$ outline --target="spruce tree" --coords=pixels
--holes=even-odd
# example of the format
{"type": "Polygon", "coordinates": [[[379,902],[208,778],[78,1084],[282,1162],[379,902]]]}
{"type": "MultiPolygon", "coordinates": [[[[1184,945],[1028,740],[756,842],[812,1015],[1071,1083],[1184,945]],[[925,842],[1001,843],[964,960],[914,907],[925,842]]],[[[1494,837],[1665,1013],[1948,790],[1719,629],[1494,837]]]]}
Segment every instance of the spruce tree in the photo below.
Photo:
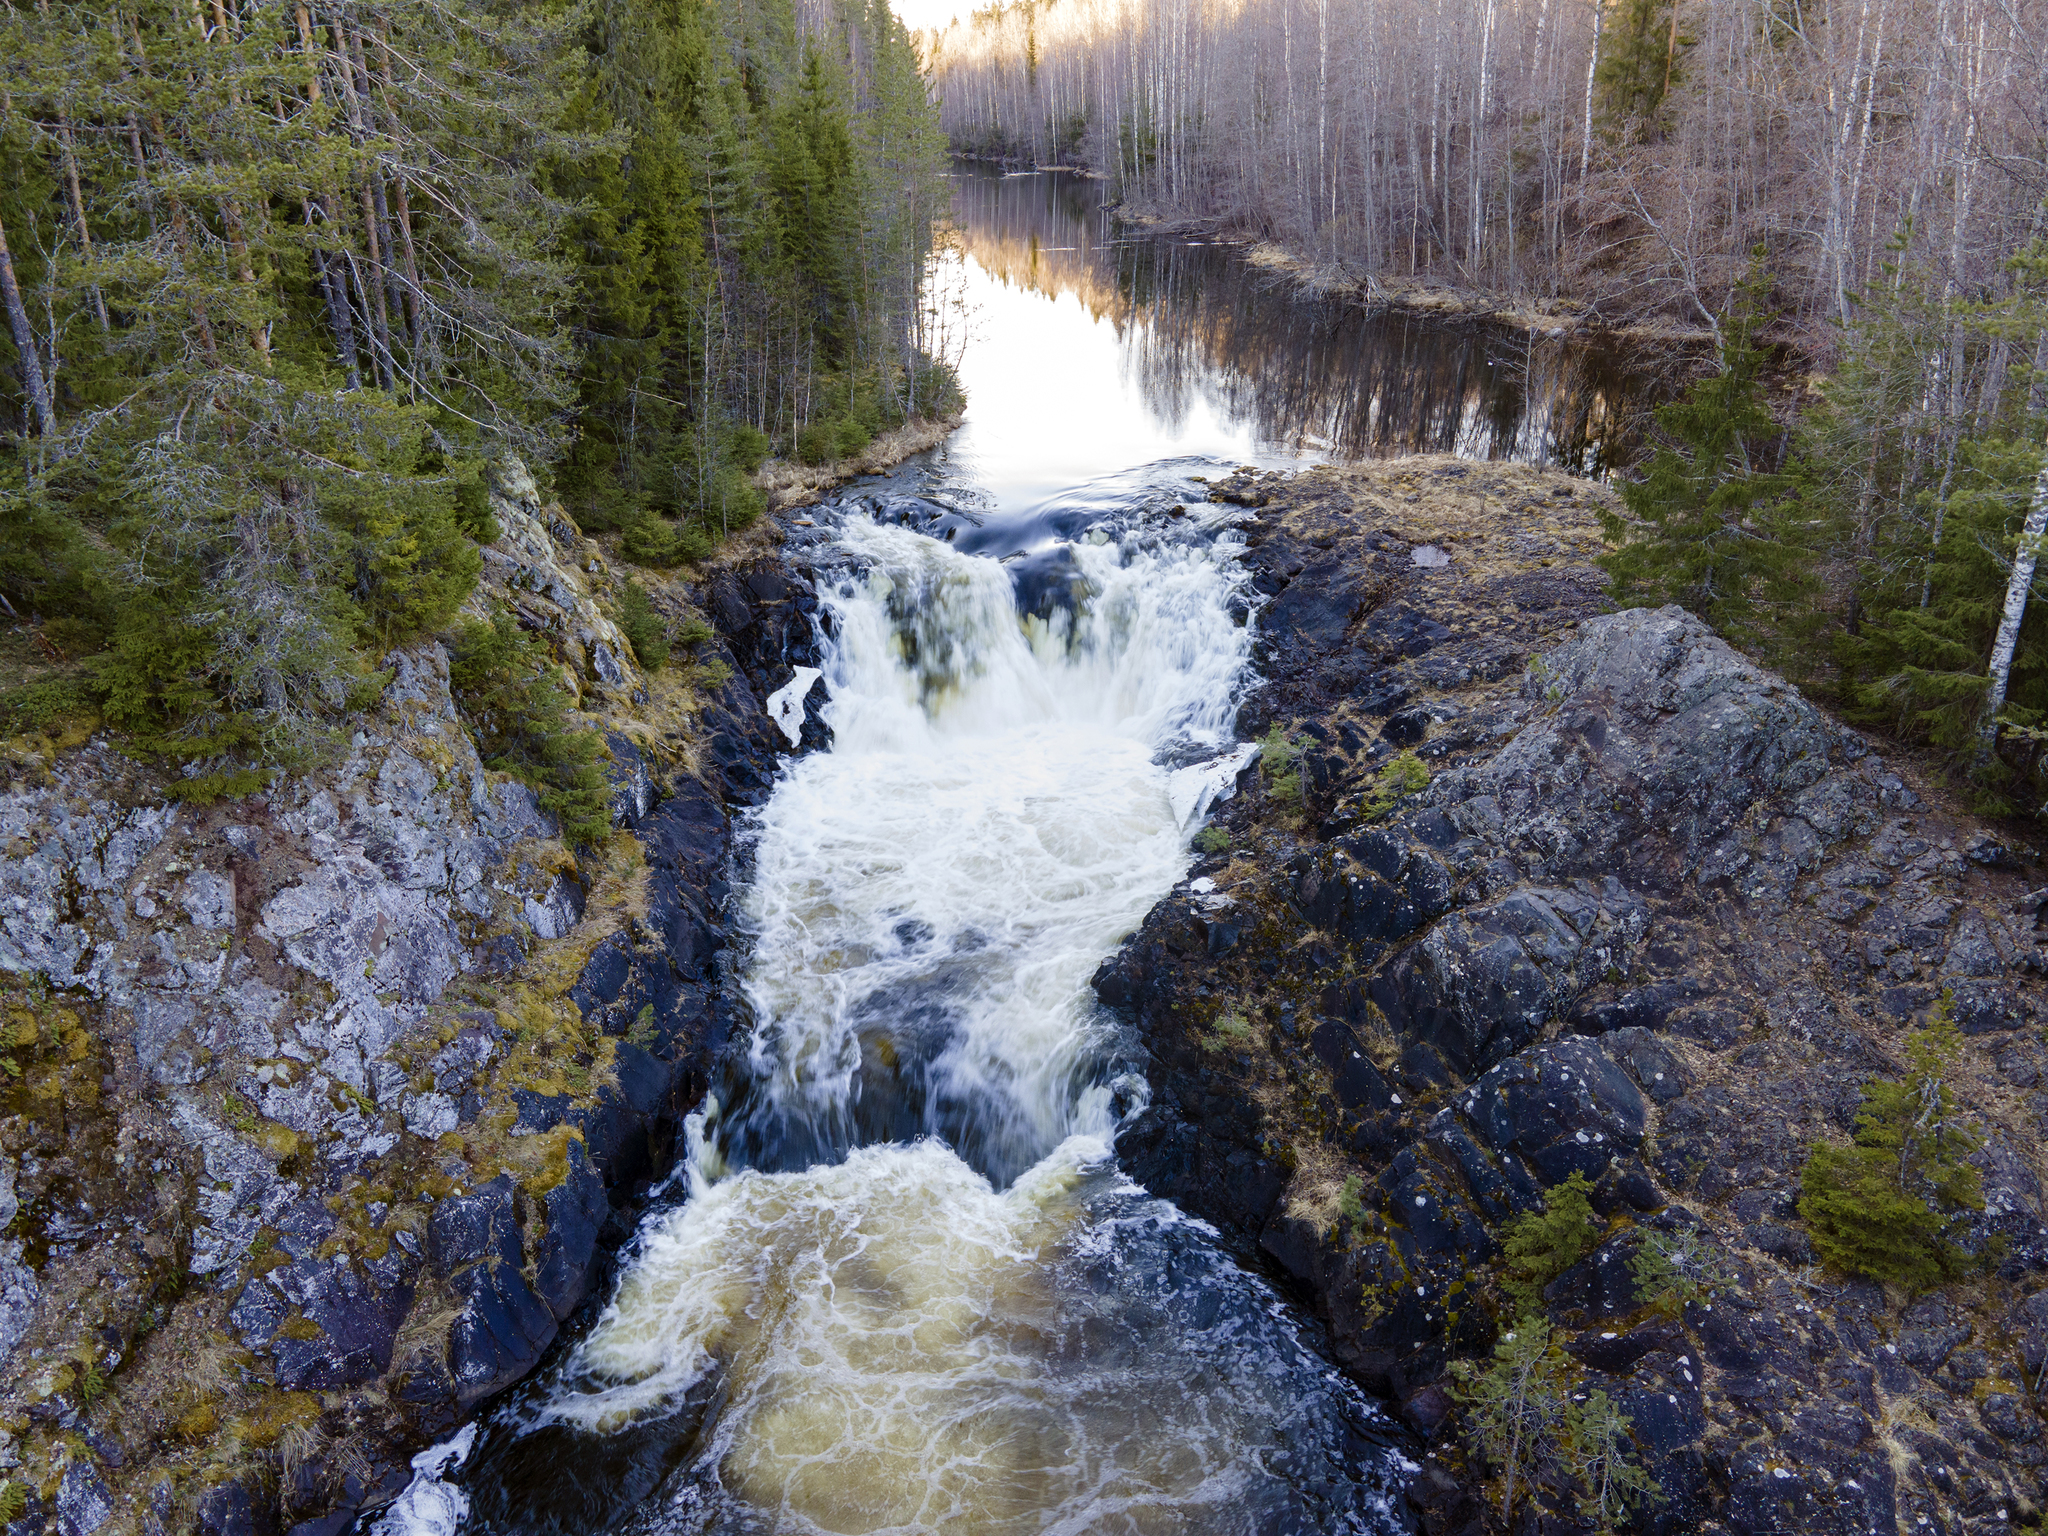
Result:
{"type": "Polygon", "coordinates": [[[1908,1072],[1902,1080],[1872,1078],[1866,1085],[1851,1144],[1816,1143],[1803,1170],[1799,1211],[1809,1224],[1816,1252],[1835,1268],[1920,1290],[1962,1271],[1969,1259],[1952,1239],[1959,1215],[1983,1208],[1978,1174],[1966,1159],[1979,1143],[1959,1122],[1952,1087],[1962,1048],[1949,997],[1945,995],[1928,1025],[1907,1036],[1908,1072]]]}
{"type": "Polygon", "coordinates": [[[1598,561],[1611,575],[1617,601],[1678,603],[1729,635],[1751,636],[1764,616],[1790,602],[1805,585],[1807,554],[1789,534],[1786,515],[1777,502],[1790,486],[1788,475],[1766,468],[1783,432],[1770,410],[1764,384],[1766,355],[1755,343],[1761,282],[1753,280],[1723,318],[1718,370],[1694,384],[1681,400],[1659,407],[1654,414],[1659,442],[1641,476],[1618,487],[1629,516],[1603,511],[1602,527],[1612,547],[1598,561]]]}

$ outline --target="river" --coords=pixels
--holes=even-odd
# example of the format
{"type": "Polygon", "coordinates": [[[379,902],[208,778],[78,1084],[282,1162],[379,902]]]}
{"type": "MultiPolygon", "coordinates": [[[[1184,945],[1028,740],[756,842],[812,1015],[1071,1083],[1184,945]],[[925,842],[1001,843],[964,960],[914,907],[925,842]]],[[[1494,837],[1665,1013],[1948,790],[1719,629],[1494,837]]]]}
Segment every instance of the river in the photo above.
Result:
{"type": "Polygon", "coordinates": [[[1205,808],[1245,760],[1232,723],[1252,662],[1235,509],[1205,502],[1200,479],[1230,466],[1426,446],[1583,462],[1607,364],[1555,351],[1535,388],[1493,331],[1373,321],[1289,299],[1223,249],[1120,238],[1081,178],[961,173],[958,250],[939,275],[973,328],[960,362],[971,411],[952,441],[924,460],[842,491],[791,529],[818,566],[831,749],[795,759],[746,825],[738,910],[752,1042],[689,1130],[689,1160],[642,1224],[604,1314],[538,1376],[434,1453],[380,1530],[407,1535],[558,1533],[1381,1533],[1401,1530],[1399,1436],[1317,1350],[1315,1325],[1222,1252],[1209,1229],[1131,1183],[1115,1163],[1116,1129],[1147,1100],[1142,1050],[1094,1001],[1089,976],[1186,872],[1205,808]]]}

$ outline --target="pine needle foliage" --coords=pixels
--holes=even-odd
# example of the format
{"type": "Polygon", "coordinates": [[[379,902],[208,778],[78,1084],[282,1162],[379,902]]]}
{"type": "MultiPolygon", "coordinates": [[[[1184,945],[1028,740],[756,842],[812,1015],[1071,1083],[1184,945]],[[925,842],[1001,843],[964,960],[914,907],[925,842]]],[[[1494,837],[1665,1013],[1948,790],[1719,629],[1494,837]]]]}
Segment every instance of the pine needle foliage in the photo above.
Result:
{"type": "Polygon", "coordinates": [[[1771,411],[1765,385],[1766,354],[1756,343],[1765,281],[1756,274],[1723,318],[1718,370],[1695,383],[1682,399],[1658,408],[1653,417],[1660,441],[1640,477],[1617,487],[1628,516],[1603,510],[1600,521],[1611,547],[1597,562],[1612,575],[1614,597],[1620,603],[1677,603],[1732,636],[1754,634],[1765,616],[1785,609],[1805,587],[1808,556],[1792,537],[1779,501],[1791,486],[1790,476],[1764,467],[1784,434],[1771,411]]]}
{"type": "Polygon", "coordinates": [[[1299,811],[1303,801],[1300,760],[1302,748],[1276,723],[1259,742],[1262,778],[1267,795],[1287,813],[1299,811]]]}
{"type": "Polygon", "coordinates": [[[1799,1211],[1809,1225],[1816,1253],[1835,1268],[1919,1291],[1965,1271],[1972,1261],[1952,1240],[1959,1219],[1984,1207],[1979,1176],[1967,1159],[1980,1143],[1958,1120],[1951,1087],[1962,1045],[1946,994],[1929,1024],[1907,1036],[1908,1074],[1901,1080],[1874,1078],[1866,1084],[1851,1144],[1815,1143],[1803,1171],[1799,1211]]]}
{"type": "Polygon", "coordinates": [[[1544,1288],[1590,1252],[1605,1226],[1590,1207],[1591,1186],[1582,1173],[1574,1171],[1565,1181],[1546,1192],[1543,1209],[1517,1218],[1507,1226],[1502,1247],[1508,1271],[1505,1289],[1523,1313],[1540,1310],[1544,1288]]]}
{"type": "Polygon", "coordinates": [[[653,606],[646,590],[639,582],[628,581],[621,596],[617,622],[633,650],[636,662],[647,671],[657,671],[666,664],[670,654],[670,646],[663,621],[653,606]]]}
{"type": "Polygon", "coordinates": [[[0,597],[85,669],[107,721],[136,749],[183,761],[185,795],[233,793],[316,762],[346,738],[349,714],[374,702],[386,653],[451,622],[499,533],[484,488],[487,465],[519,456],[592,532],[617,531],[625,557],[658,566],[701,560],[765,510],[750,473],[815,418],[843,453],[881,427],[926,409],[921,284],[946,186],[935,111],[908,34],[880,0],[800,18],[793,0],[607,0],[565,8],[527,0],[382,0],[346,7],[128,5],[116,16],[70,0],[1,9],[0,290],[13,295],[0,324],[0,597]]]}
{"type": "Polygon", "coordinates": [[[1583,1391],[1583,1371],[1554,1339],[1546,1320],[1527,1315],[1500,1338],[1488,1365],[1464,1360],[1453,1365],[1454,1392],[1465,1409],[1467,1431],[1484,1452],[1499,1482],[1501,1520],[1512,1523],[1517,1499],[1541,1481],[1567,1481],[1575,1491],[1579,1509],[1605,1532],[1636,1509],[1661,1498],[1661,1489],[1635,1456],[1630,1421],[1601,1390],[1583,1391]]]}
{"type": "Polygon", "coordinates": [[[602,842],[611,832],[609,785],[602,765],[608,756],[601,734],[568,721],[569,697],[555,677],[547,646],[536,637],[524,633],[510,614],[500,611],[489,624],[467,619],[453,633],[449,642],[451,687],[488,768],[507,773],[536,791],[541,807],[559,821],[564,842],[586,846],[602,842]]]}

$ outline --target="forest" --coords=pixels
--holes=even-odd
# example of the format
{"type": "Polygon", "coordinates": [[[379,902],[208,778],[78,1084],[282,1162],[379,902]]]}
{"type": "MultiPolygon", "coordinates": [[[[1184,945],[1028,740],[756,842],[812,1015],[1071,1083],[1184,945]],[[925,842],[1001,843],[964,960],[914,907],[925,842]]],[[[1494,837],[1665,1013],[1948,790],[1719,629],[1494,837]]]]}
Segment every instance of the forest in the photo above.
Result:
{"type": "Polygon", "coordinates": [[[0,16],[0,560],[0,606],[66,674],[0,700],[12,731],[85,701],[139,745],[216,788],[317,756],[379,680],[374,663],[394,643],[448,627],[495,532],[483,486],[492,463],[513,456],[533,467],[586,533],[614,533],[625,556],[651,566],[700,559],[762,509],[749,475],[770,452],[826,454],[890,423],[947,409],[950,375],[927,354],[922,279],[944,193],[945,146],[912,40],[880,0],[600,0],[585,6],[414,0],[36,0],[0,16]]]}
{"type": "Polygon", "coordinates": [[[2048,223],[2048,6],[2029,0],[1014,0],[920,37],[955,149],[1012,162],[1077,164],[1101,175],[1127,218],[1156,229],[1201,229],[1276,246],[1308,288],[1376,307],[1473,295],[1543,326],[1603,329],[1697,377],[1689,391],[1657,412],[1638,462],[1617,476],[1630,510],[1609,529],[1617,601],[1679,601],[1860,721],[1922,747],[1988,811],[2032,810],[2048,800],[2048,614],[2030,597],[2048,520],[2048,223]]]}

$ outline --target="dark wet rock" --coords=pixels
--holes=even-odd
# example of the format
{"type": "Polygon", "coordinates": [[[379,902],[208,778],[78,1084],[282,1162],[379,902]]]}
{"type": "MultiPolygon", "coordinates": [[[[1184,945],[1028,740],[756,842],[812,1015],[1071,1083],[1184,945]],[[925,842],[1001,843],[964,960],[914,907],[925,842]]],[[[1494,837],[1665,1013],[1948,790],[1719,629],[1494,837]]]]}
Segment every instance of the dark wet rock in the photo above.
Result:
{"type": "Polygon", "coordinates": [[[523,1259],[521,1230],[516,1211],[516,1192],[510,1177],[502,1176],[474,1194],[454,1196],[437,1203],[429,1220],[426,1249],[427,1262],[437,1276],[445,1279],[466,1266],[485,1261],[519,1266],[523,1259]]]}
{"type": "Polygon", "coordinates": [[[541,1199],[547,1230],[537,1247],[535,1289],[557,1319],[566,1319],[588,1292],[598,1235],[610,1210],[603,1181],[582,1150],[581,1144],[572,1140],[566,1154],[568,1167],[564,1180],[541,1199]]]}
{"type": "Polygon", "coordinates": [[[1579,994],[1607,975],[1624,973],[1647,926],[1647,911],[1611,880],[1599,891],[1532,887],[1448,915],[1401,955],[1370,987],[1370,997],[1400,1036],[1428,1041],[1457,1072],[1476,1073],[1526,1045],[1579,994]]]}
{"type": "Polygon", "coordinates": [[[1499,1156],[1521,1156],[1545,1188],[1561,1183],[1575,1172],[1594,1178],[1618,1155],[1640,1150],[1648,1106],[1633,1080],[1594,1042],[1572,1038],[1528,1050],[1482,1075],[1457,1103],[1481,1140],[1499,1156]]]}
{"type": "Polygon", "coordinates": [[[448,1363],[458,1403],[466,1407],[525,1377],[553,1339],[558,1326],[554,1313],[536,1294],[515,1264],[494,1261],[475,1264],[450,1279],[449,1288],[461,1308],[449,1332],[448,1363]]]}
{"type": "Polygon", "coordinates": [[[286,1390],[330,1390],[376,1380],[390,1365],[396,1333],[413,1299],[410,1266],[397,1262],[372,1268],[339,1255],[327,1262],[306,1261],[276,1270],[264,1279],[250,1282],[252,1290],[267,1283],[316,1333],[299,1338],[283,1327],[271,1337],[279,1385],[286,1390]]]}
{"type": "MultiPolygon", "coordinates": [[[[1343,1368],[1396,1405],[1436,1458],[1424,1461],[1409,1495],[1424,1530],[1471,1522],[1480,1469],[1456,1414],[1441,1414],[1451,1363],[1484,1358],[1512,1314],[1498,1258],[1504,1226],[1582,1172],[1598,1222],[1591,1249],[1547,1287],[1542,1307],[1588,1389],[1598,1386],[1632,1419],[1630,1437],[1665,1501],[1634,1523],[1657,1536],[1785,1530],[2006,1529],[2016,1511],[2048,1505],[2048,1450],[2029,1391],[2048,1372],[2048,1254],[2036,1157],[2039,1124],[2048,1123],[2048,1060],[2030,1030],[2048,977],[2048,891],[2009,840],[1926,800],[1858,736],[1677,609],[1597,613],[1600,578],[1570,561],[1519,570],[1480,547],[1475,526],[1433,527],[1415,505],[1418,466],[1237,478],[1227,494],[1258,516],[1246,526],[1263,592],[1263,682],[1241,728],[1279,726],[1301,745],[1303,804],[1267,799],[1256,776],[1218,814],[1232,854],[1204,867],[1244,926],[1234,946],[1212,955],[1190,907],[1163,902],[1095,979],[1150,1051],[1151,1104],[1119,1151],[1134,1172],[1313,1297],[1343,1368]],[[1975,1154],[1987,1210],[1957,1226],[1967,1250],[2002,1255],[1997,1280],[1973,1273],[1904,1308],[1878,1286],[1815,1268],[1799,1177],[1814,1141],[1851,1132],[1870,1076],[1900,1071],[1903,1034],[1948,994],[1968,1035],[1957,1088],[1985,1145],[1975,1154]],[[1652,1306],[1639,1265],[1653,1250],[1696,1255],[1713,1282],[1686,1306],[1652,1306]],[[1369,604],[1342,624],[1304,622],[1344,554],[1369,604]],[[1412,744],[1430,765],[1428,785],[1389,806],[1385,765],[1412,744]],[[1232,1050],[1215,1050],[1211,1021],[1226,1009],[1257,1026],[1232,1050]],[[1431,572],[1387,556],[1433,543],[1450,563],[1431,572]],[[1299,1153],[1277,1193],[1267,1175],[1276,1147],[1299,1153]],[[1309,579],[1282,627],[1264,624],[1294,583],[1309,579]],[[1427,890],[1409,884],[1419,860],[1434,872],[1427,890]]],[[[1583,558],[1600,546],[1575,488],[1580,534],[1530,532],[1553,514],[1498,490],[1515,475],[1467,464],[1459,494],[1507,497],[1482,542],[1583,558]]],[[[1561,1487],[1533,1490],[1531,1531],[1574,1528],[1561,1487]]]]}
{"type": "Polygon", "coordinates": [[[261,1488],[253,1488],[249,1481],[238,1479],[219,1484],[202,1494],[197,1503],[195,1525],[201,1536],[273,1536],[277,1528],[272,1501],[261,1488]]]}

